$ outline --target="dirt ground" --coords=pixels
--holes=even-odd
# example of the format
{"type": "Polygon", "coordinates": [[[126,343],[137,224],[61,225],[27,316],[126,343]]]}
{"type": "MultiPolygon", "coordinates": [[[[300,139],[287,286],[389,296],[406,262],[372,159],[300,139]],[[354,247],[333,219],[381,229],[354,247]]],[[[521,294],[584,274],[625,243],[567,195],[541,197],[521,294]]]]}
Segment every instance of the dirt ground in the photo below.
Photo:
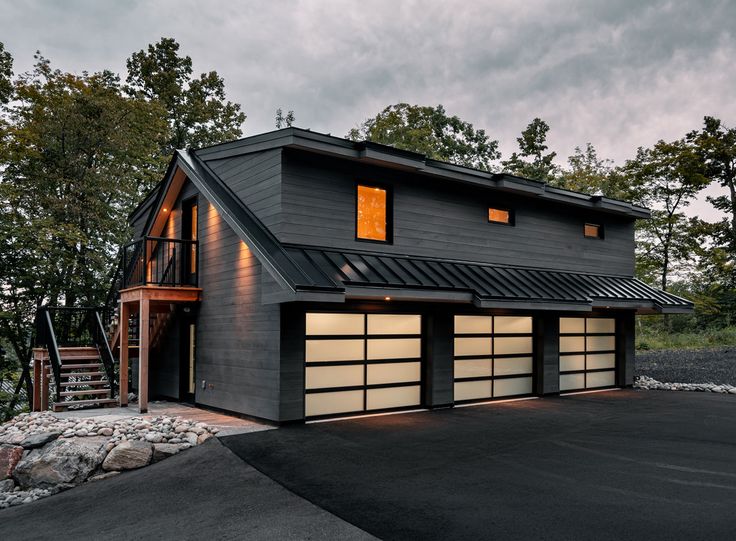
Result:
{"type": "Polygon", "coordinates": [[[637,352],[635,375],[646,375],[663,382],[702,383],[725,383],[731,385],[736,385],[736,347],[730,347],[684,350],[664,350],[648,352],[637,352]]]}

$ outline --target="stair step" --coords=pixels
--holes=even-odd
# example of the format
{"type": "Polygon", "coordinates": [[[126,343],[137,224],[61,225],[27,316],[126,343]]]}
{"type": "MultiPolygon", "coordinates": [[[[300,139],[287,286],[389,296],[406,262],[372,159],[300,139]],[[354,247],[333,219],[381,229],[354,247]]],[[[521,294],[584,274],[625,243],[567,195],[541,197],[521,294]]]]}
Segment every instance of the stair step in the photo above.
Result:
{"type": "Polygon", "coordinates": [[[87,390],[67,391],[60,392],[60,396],[73,396],[96,395],[100,395],[109,394],[110,390],[109,388],[107,389],[91,389],[87,390]]]}
{"type": "Polygon", "coordinates": [[[111,407],[119,404],[118,399],[105,398],[107,399],[100,399],[80,400],[72,401],[54,402],[52,407],[54,412],[64,411],[70,406],[76,406],[74,407],[84,406],[111,407]]]}
{"type": "Polygon", "coordinates": [[[92,387],[97,386],[104,386],[108,385],[107,380],[90,380],[86,381],[66,382],[61,382],[60,386],[64,388],[71,387],[88,386],[92,387]]]}
{"type": "Polygon", "coordinates": [[[82,377],[101,376],[105,375],[104,372],[98,371],[93,372],[69,372],[61,373],[61,378],[70,377],[82,377]]]}
{"type": "Polygon", "coordinates": [[[102,363],[99,362],[95,363],[89,363],[81,364],[83,363],[69,364],[62,364],[61,368],[62,370],[67,369],[83,369],[87,368],[98,369],[102,368],[102,363]]]}
{"type": "Polygon", "coordinates": [[[100,358],[99,352],[94,354],[86,355],[82,356],[78,355],[70,356],[65,355],[61,355],[61,362],[70,361],[74,361],[95,360],[99,360],[100,358]]]}
{"type": "Polygon", "coordinates": [[[82,347],[58,347],[60,354],[65,355],[81,355],[96,354],[98,351],[96,347],[90,346],[84,346],[82,347]]]}

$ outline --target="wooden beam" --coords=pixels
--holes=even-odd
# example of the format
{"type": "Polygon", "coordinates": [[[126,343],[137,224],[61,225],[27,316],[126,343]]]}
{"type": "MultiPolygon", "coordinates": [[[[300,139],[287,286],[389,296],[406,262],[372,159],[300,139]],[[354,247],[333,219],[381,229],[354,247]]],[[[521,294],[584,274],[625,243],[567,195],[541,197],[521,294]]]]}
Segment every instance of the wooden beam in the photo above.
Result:
{"type": "Polygon", "coordinates": [[[34,349],[33,386],[33,399],[32,403],[33,407],[32,409],[36,412],[41,411],[41,390],[43,383],[41,376],[42,372],[42,356],[40,355],[34,349]]]}
{"type": "Polygon", "coordinates": [[[128,406],[128,378],[129,356],[129,343],[128,336],[130,312],[130,304],[120,301],[118,332],[120,343],[120,351],[119,390],[119,402],[121,407],[128,406]]]}
{"type": "Polygon", "coordinates": [[[150,315],[148,298],[144,298],[140,300],[139,311],[139,322],[140,326],[139,335],[139,366],[138,401],[140,413],[146,413],[148,409],[148,367],[149,345],[149,319],[150,315]]]}
{"type": "Polygon", "coordinates": [[[121,302],[131,302],[141,300],[145,298],[151,301],[176,302],[196,302],[201,300],[202,289],[193,287],[175,287],[153,286],[138,286],[120,291],[121,302]]]}
{"type": "Polygon", "coordinates": [[[49,394],[51,375],[51,370],[50,361],[45,358],[42,362],[42,372],[41,377],[42,381],[41,392],[41,396],[40,401],[41,411],[45,411],[49,409],[49,394]]]}

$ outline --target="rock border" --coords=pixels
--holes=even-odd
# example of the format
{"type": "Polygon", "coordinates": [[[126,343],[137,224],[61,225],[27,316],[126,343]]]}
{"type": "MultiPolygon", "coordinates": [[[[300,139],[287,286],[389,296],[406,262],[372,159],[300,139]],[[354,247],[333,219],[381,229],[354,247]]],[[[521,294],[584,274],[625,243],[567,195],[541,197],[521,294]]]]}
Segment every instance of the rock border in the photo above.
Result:
{"type": "Polygon", "coordinates": [[[86,482],[94,482],[118,475],[122,471],[140,468],[167,458],[189,448],[203,443],[219,432],[217,428],[181,417],[159,416],[149,418],[137,417],[113,419],[103,413],[98,416],[81,418],[63,418],[47,412],[21,414],[0,426],[0,509],[32,502],[86,482]]]}
{"type": "Polygon", "coordinates": [[[736,395],[736,386],[732,386],[727,384],[703,383],[679,383],[661,382],[648,376],[636,376],[633,387],[636,388],[646,390],[688,391],[701,392],[708,392],[724,394],[732,394],[736,395]]]}

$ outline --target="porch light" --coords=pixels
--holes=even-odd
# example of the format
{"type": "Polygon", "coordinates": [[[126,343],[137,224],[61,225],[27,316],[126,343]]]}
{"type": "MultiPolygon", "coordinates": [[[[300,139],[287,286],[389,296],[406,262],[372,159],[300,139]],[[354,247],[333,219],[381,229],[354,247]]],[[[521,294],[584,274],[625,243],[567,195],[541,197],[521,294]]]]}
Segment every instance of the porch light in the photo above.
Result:
{"type": "Polygon", "coordinates": [[[163,208],[163,212],[168,212],[168,209],[167,208],[163,208]]]}
{"type": "Polygon", "coordinates": [[[390,301],[391,299],[391,297],[389,296],[387,296],[385,297],[384,298],[385,301],[390,301]]]}

